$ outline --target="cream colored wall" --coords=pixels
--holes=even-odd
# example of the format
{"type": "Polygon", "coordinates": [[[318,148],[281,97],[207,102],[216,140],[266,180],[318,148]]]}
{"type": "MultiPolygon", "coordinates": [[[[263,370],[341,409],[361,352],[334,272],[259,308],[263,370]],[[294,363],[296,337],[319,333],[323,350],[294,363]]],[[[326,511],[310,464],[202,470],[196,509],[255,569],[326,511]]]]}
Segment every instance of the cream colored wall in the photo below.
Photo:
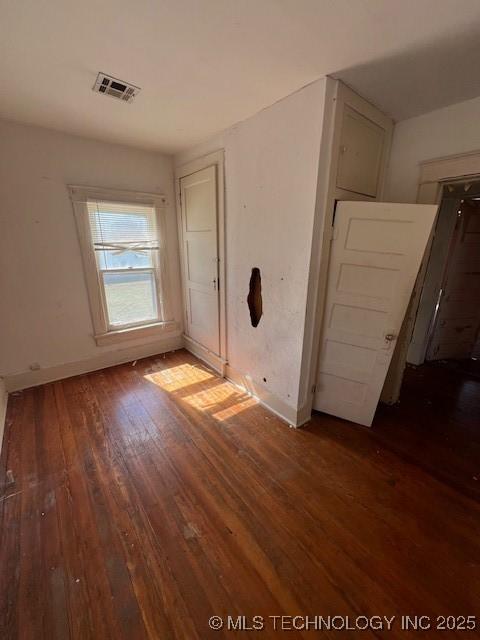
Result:
{"type": "Polygon", "coordinates": [[[327,79],[322,79],[293,94],[199,146],[177,155],[174,162],[179,165],[219,148],[225,148],[226,209],[227,319],[227,355],[230,367],[254,387],[257,394],[285,416],[295,414],[298,404],[307,299],[307,291],[317,186],[317,178],[327,79]],[[262,281],[263,315],[257,328],[251,326],[247,302],[250,275],[253,267],[260,268],[262,281]]]}
{"type": "Polygon", "coordinates": [[[386,201],[415,202],[419,177],[419,162],[445,156],[480,150],[480,97],[479,97],[400,122],[395,125],[386,189],[386,201]]]}
{"type": "Polygon", "coordinates": [[[174,295],[173,308],[176,321],[182,322],[177,235],[173,191],[173,171],[171,158],[163,155],[71,136],[40,128],[0,121],[0,200],[1,204],[0,235],[0,283],[1,295],[0,334],[2,341],[0,352],[0,374],[6,377],[7,385],[15,378],[20,385],[24,378],[36,382],[48,378],[46,371],[51,371],[53,377],[61,376],[64,370],[74,374],[79,367],[62,368],[67,363],[82,363],[85,370],[162,350],[162,342],[143,339],[125,342],[125,352],[119,344],[101,348],[95,344],[73,212],[66,185],[75,184],[164,193],[168,198],[167,223],[169,268],[174,295]],[[30,366],[40,364],[40,372],[31,373],[30,366]]]}

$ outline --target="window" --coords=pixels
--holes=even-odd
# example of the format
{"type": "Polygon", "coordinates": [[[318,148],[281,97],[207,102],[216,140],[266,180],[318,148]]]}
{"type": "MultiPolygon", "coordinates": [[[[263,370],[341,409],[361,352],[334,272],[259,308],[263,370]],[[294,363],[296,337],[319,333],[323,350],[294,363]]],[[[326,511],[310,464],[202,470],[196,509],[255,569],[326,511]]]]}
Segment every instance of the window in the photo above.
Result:
{"type": "Polygon", "coordinates": [[[71,187],[70,191],[74,206],[83,258],[97,344],[101,344],[156,333],[177,324],[168,320],[166,293],[166,265],[163,238],[163,215],[166,201],[162,197],[77,187],[71,187]]]}
{"type": "Polygon", "coordinates": [[[98,201],[87,201],[91,236],[105,304],[109,328],[113,329],[160,321],[161,316],[156,277],[158,269],[158,256],[159,246],[154,207],[98,201]]]}

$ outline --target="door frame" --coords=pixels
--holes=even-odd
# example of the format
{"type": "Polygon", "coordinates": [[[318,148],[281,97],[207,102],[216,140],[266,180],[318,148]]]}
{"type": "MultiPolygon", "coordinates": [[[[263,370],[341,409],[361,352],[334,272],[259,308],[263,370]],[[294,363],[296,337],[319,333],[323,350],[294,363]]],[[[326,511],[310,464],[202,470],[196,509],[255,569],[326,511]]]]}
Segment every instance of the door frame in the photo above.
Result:
{"type": "MultiPolygon", "coordinates": [[[[445,183],[475,181],[480,179],[480,150],[461,154],[441,157],[425,161],[420,163],[420,175],[418,183],[416,202],[420,204],[441,204],[443,188],[445,183]]],[[[392,405],[399,400],[401,387],[407,360],[407,355],[412,337],[425,279],[434,236],[433,232],[427,245],[407,314],[402,328],[401,335],[390,367],[381,400],[392,405]]]]}
{"type": "Polygon", "coordinates": [[[224,150],[220,149],[175,168],[175,191],[179,245],[179,250],[181,265],[182,295],[184,326],[183,337],[186,349],[208,364],[224,377],[227,360],[227,327],[226,304],[226,253],[225,230],[225,201],[224,150]],[[217,205],[217,218],[218,270],[219,313],[220,353],[215,354],[185,334],[185,330],[187,326],[187,316],[184,251],[181,197],[181,189],[180,180],[196,172],[215,165],[216,171],[217,205]]]}

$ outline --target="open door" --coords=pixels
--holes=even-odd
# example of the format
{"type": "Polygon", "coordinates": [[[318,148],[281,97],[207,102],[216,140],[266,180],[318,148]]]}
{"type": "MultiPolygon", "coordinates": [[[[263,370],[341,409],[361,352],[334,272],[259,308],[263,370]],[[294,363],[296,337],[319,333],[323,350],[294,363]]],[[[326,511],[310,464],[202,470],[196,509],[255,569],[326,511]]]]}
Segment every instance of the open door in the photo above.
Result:
{"type": "Polygon", "coordinates": [[[371,425],[415,281],[438,208],[434,205],[363,202],[338,202],[335,217],[329,267],[326,301],[322,328],[321,347],[314,405],[315,409],[367,426],[371,425]]]}

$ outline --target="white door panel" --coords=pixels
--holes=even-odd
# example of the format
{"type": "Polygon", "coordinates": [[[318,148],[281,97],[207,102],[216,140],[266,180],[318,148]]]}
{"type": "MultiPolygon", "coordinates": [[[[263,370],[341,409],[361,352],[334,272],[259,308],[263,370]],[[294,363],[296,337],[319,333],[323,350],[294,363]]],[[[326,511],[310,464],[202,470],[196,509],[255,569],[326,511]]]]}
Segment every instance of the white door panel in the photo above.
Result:
{"type": "Polygon", "coordinates": [[[211,352],[218,355],[220,351],[219,317],[218,256],[217,201],[216,166],[210,166],[180,179],[184,268],[186,311],[186,334],[211,352]]]}
{"type": "Polygon", "coordinates": [[[210,289],[212,284],[212,261],[204,258],[210,255],[212,247],[210,239],[206,233],[204,238],[198,235],[193,239],[188,239],[185,241],[186,263],[188,280],[198,286],[202,285],[210,289]]]}
{"type": "Polygon", "coordinates": [[[381,127],[350,107],[345,106],[343,119],[338,172],[337,177],[337,186],[346,190],[373,197],[377,195],[380,172],[386,136],[386,131],[381,127]]]}
{"type": "Polygon", "coordinates": [[[366,202],[341,202],[337,205],[330,257],[326,301],[322,332],[320,357],[314,408],[370,427],[374,415],[420,264],[437,211],[437,206],[366,202]]]}

